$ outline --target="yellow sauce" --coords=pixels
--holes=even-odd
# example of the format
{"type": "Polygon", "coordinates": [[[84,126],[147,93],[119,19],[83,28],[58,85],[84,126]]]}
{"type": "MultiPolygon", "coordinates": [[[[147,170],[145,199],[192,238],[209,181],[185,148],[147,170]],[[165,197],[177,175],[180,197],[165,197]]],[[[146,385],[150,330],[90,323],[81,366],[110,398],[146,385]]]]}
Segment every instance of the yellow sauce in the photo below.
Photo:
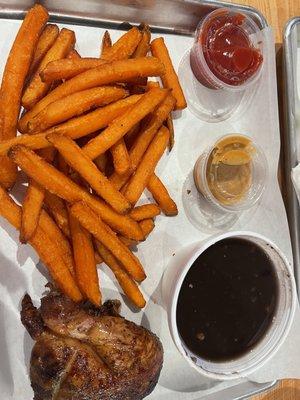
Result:
{"type": "Polygon", "coordinates": [[[219,142],[217,142],[209,157],[206,170],[207,183],[212,194],[221,204],[228,205],[233,205],[238,203],[247,195],[252,183],[252,174],[251,161],[255,150],[250,139],[236,135],[234,136],[227,137],[219,142]]]}

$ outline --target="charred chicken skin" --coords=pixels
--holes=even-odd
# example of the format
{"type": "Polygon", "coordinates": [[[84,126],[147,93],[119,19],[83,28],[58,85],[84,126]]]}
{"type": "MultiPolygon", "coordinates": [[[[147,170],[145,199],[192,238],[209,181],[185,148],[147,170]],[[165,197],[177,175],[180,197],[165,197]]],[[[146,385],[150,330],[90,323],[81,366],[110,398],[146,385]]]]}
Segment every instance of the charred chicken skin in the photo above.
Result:
{"type": "Polygon", "coordinates": [[[163,362],[163,350],[159,339],[153,334],[144,328],[126,320],[119,315],[120,302],[116,301],[109,301],[99,308],[84,304],[79,305],[60,293],[52,290],[49,294],[42,298],[40,310],[36,309],[28,294],[23,298],[21,316],[22,322],[31,336],[36,342],[31,353],[30,377],[35,400],[139,400],[151,393],[157,383],[163,362]]]}

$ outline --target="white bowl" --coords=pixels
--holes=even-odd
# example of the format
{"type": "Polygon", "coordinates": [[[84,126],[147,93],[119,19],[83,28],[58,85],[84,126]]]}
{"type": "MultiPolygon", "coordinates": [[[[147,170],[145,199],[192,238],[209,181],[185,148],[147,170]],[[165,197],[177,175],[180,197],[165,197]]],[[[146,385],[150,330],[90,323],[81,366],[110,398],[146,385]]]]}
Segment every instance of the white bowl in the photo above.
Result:
{"type": "Polygon", "coordinates": [[[225,380],[230,380],[245,377],[259,369],[264,364],[276,353],[286,338],[290,329],[292,323],[296,305],[296,288],[292,269],[286,257],[277,246],[265,237],[253,232],[241,231],[237,231],[214,236],[207,240],[193,244],[178,252],[173,258],[164,274],[162,284],[162,296],[168,315],[168,322],[171,335],[176,346],[180,352],[193,368],[203,375],[214,379],[225,380]],[[279,285],[278,304],[273,320],[265,336],[246,354],[232,360],[221,362],[210,362],[194,354],[189,350],[181,339],[177,328],[176,315],[177,303],[180,290],[183,282],[187,273],[194,262],[208,247],[221,240],[232,237],[243,238],[260,246],[273,262],[279,285]]]}

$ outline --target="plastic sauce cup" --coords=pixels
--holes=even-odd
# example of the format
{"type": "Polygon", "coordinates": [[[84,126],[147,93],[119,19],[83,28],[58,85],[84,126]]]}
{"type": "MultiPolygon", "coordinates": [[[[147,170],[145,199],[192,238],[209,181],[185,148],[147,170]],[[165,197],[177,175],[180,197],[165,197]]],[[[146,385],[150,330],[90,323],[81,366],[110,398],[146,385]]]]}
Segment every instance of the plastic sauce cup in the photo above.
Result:
{"type": "Polygon", "coordinates": [[[206,377],[219,380],[230,380],[248,376],[256,371],[266,363],[279,349],[284,342],[289,332],[291,327],[296,306],[297,293],[292,269],[287,259],[278,247],[267,238],[257,233],[244,231],[236,231],[215,236],[206,241],[193,244],[177,253],[170,262],[167,269],[164,274],[162,284],[162,293],[164,304],[167,310],[170,333],[177,348],[182,355],[188,362],[190,366],[206,377]],[[273,320],[263,338],[247,353],[235,359],[221,362],[212,362],[204,359],[192,353],[181,339],[176,320],[177,303],[181,287],[186,275],[196,259],[208,248],[217,242],[232,237],[244,239],[253,243],[261,248],[271,260],[273,264],[274,270],[278,283],[278,296],[277,307],[273,320]]]}
{"type": "MultiPolygon", "coordinates": [[[[194,167],[194,181],[197,188],[207,201],[216,207],[219,211],[228,212],[240,212],[254,206],[260,199],[264,191],[266,182],[268,175],[268,166],[266,158],[261,148],[248,136],[239,134],[234,134],[230,135],[224,135],[206,149],[198,159],[194,167]],[[251,146],[254,150],[251,156],[250,166],[251,176],[251,182],[248,189],[244,194],[239,201],[226,204],[214,195],[209,185],[208,176],[209,161],[212,153],[219,143],[223,142],[228,138],[240,138],[251,142],[251,146]]],[[[213,180],[217,183],[218,178],[216,174],[210,179],[213,180]]]]}
{"type": "MultiPolygon", "coordinates": [[[[216,89],[225,89],[231,91],[242,91],[257,81],[261,74],[264,56],[263,35],[257,24],[249,17],[245,14],[238,13],[229,8],[222,8],[212,12],[199,22],[195,35],[195,41],[190,53],[190,64],[194,75],[200,83],[209,88],[216,89]],[[215,65],[219,63],[219,58],[220,54],[230,54],[228,61],[228,68],[218,68],[219,75],[216,74],[207,60],[208,56],[208,49],[213,40],[206,36],[210,26],[219,18],[238,18],[242,19],[237,26],[233,25],[235,30],[233,36],[240,32],[241,40],[244,36],[244,42],[237,48],[239,41],[234,42],[235,50],[231,52],[226,49],[219,49],[219,44],[217,50],[210,53],[211,60],[214,58],[215,65]],[[251,67],[251,73],[247,74],[246,70],[252,64],[249,60],[252,50],[261,55],[262,59],[256,69],[251,67]],[[224,76],[233,73],[231,83],[226,82],[222,77],[222,72],[224,76]],[[236,75],[236,69],[242,73],[236,75]],[[233,72],[233,64],[236,68],[233,72]],[[242,75],[245,78],[241,79],[242,75]],[[249,45],[247,47],[247,40],[249,45]],[[233,63],[229,63],[233,60],[233,63]]],[[[226,21],[220,30],[220,37],[224,32],[226,28],[226,21]]],[[[223,43],[227,43],[231,39],[226,39],[223,43]]]]}

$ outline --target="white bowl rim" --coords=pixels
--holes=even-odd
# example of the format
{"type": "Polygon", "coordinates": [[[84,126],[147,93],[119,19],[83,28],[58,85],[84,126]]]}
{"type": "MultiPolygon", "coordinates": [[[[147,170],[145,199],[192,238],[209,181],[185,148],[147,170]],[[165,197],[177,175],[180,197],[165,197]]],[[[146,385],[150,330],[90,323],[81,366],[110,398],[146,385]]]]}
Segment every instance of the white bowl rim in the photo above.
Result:
{"type": "Polygon", "coordinates": [[[297,301],[296,288],[292,266],[284,253],[274,242],[263,235],[252,231],[244,231],[232,231],[214,235],[203,241],[199,242],[199,247],[196,248],[179,275],[174,291],[172,295],[171,303],[169,308],[170,312],[169,317],[170,332],[177,348],[191,366],[201,374],[212,379],[223,380],[231,380],[245,377],[245,374],[237,372],[230,374],[221,374],[208,371],[195,364],[187,354],[184,349],[178,332],[176,318],[177,301],[181,287],[187,273],[194,262],[202,253],[215,243],[227,238],[236,237],[250,237],[259,239],[263,241],[274,249],[282,259],[291,277],[290,281],[292,290],[292,300],[290,318],[288,322],[284,333],[278,342],[278,346],[267,356],[259,366],[254,366],[247,369],[247,375],[253,373],[270,359],[285,340],[289,332],[294,319],[294,315],[297,301]]]}

